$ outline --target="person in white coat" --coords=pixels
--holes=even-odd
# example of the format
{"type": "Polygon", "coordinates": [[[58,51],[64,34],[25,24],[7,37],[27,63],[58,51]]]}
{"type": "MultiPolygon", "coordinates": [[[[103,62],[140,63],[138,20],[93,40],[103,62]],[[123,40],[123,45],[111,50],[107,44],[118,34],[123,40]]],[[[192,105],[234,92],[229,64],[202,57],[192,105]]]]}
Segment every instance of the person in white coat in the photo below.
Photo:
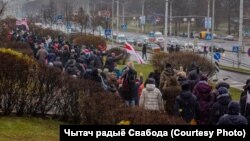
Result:
{"type": "Polygon", "coordinates": [[[145,109],[146,110],[156,111],[160,110],[164,110],[163,99],[162,100],[162,95],[159,89],[157,88],[156,88],[155,84],[155,80],[152,78],[150,78],[147,85],[145,86],[147,87],[142,90],[142,94],[140,98],[139,105],[141,107],[145,109]]]}

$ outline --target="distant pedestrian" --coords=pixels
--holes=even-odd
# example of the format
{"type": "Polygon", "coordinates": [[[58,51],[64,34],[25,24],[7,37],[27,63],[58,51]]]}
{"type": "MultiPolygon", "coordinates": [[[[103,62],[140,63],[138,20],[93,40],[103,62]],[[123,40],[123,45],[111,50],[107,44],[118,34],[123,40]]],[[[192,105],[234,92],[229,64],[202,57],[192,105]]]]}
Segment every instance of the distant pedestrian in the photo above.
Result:
{"type": "Polygon", "coordinates": [[[142,53],[142,59],[146,58],[144,59],[147,60],[147,45],[145,44],[143,44],[142,53]]]}

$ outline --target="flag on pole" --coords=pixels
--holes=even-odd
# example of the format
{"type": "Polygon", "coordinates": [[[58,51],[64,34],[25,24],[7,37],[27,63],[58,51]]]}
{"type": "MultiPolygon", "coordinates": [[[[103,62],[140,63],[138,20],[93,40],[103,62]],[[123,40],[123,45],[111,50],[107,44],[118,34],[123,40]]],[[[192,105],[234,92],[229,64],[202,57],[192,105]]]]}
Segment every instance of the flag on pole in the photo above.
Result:
{"type": "Polygon", "coordinates": [[[141,56],[137,53],[136,52],[132,45],[126,42],[124,46],[124,49],[126,49],[126,51],[132,55],[135,55],[137,59],[138,64],[145,64],[145,63],[141,56]]]}
{"type": "Polygon", "coordinates": [[[16,21],[16,25],[24,25],[26,28],[26,30],[29,30],[28,22],[26,18],[19,20],[16,21]]]}

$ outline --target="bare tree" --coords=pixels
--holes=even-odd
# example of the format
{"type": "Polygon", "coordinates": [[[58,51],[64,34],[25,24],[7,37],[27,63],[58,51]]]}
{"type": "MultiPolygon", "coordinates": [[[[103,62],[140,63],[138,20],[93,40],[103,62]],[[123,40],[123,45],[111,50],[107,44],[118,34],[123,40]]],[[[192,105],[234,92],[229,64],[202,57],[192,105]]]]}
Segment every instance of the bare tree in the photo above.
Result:
{"type": "Polygon", "coordinates": [[[85,12],[83,8],[81,6],[78,11],[76,17],[75,15],[75,20],[80,26],[81,34],[83,31],[83,29],[85,29],[85,33],[86,33],[88,18],[88,17],[85,12]]]}
{"type": "Polygon", "coordinates": [[[7,3],[7,2],[1,2],[0,5],[0,18],[4,13],[6,9],[7,3]]]}
{"type": "Polygon", "coordinates": [[[50,24],[51,28],[54,22],[54,19],[56,15],[56,8],[54,0],[50,0],[48,5],[47,14],[48,12],[48,17],[50,24]]]}

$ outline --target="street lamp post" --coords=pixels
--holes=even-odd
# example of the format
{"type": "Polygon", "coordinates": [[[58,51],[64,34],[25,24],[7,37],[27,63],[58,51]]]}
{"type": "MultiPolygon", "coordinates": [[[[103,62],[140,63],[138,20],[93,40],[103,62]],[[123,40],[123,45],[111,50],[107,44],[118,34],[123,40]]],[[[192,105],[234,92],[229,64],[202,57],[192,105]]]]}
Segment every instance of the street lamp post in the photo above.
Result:
{"type": "Polygon", "coordinates": [[[172,11],[172,5],[174,0],[171,0],[170,3],[170,36],[172,36],[172,19],[173,21],[172,17],[172,13],[173,9],[172,11]]]}
{"type": "Polygon", "coordinates": [[[210,0],[208,0],[208,9],[207,13],[208,11],[207,16],[207,33],[209,33],[209,24],[210,10],[210,0]]]}
{"type": "Polygon", "coordinates": [[[243,35],[242,37],[243,33],[243,6],[244,0],[240,0],[240,12],[239,27],[239,43],[242,53],[244,53],[245,52],[243,42],[243,35]]]}
{"type": "MultiPolygon", "coordinates": [[[[187,45],[189,49],[190,39],[190,26],[191,22],[194,22],[196,20],[194,18],[188,19],[189,18],[184,18],[183,21],[188,23],[188,41],[187,45]]],[[[185,49],[186,49],[186,48],[185,47],[185,49]]]]}
{"type": "MultiPolygon", "coordinates": [[[[244,1],[242,0],[240,0],[240,12],[239,27],[239,46],[241,50],[242,54],[243,52],[244,54],[245,50],[243,43],[243,5],[244,1]]],[[[240,53],[238,50],[238,69],[240,67],[241,59],[240,53]]]]}
{"type": "Polygon", "coordinates": [[[113,33],[114,29],[114,24],[113,26],[114,18],[114,0],[112,0],[112,10],[111,14],[112,12],[111,26],[112,30],[111,34],[112,48],[114,47],[114,39],[113,35],[114,31],[113,33]]]}
{"type": "Polygon", "coordinates": [[[125,24],[125,7],[124,6],[125,2],[122,4],[123,8],[123,14],[122,23],[124,27],[125,24]]]}
{"type": "Polygon", "coordinates": [[[213,48],[214,44],[214,33],[215,19],[215,0],[213,0],[212,14],[212,39],[211,52],[211,62],[213,62],[213,56],[214,52],[213,48]]]}
{"type": "Polygon", "coordinates": [[[164,51],[165,52],[167,52],[167,43],[168,29],[168,8],[169,2],[170,1],[166,0],[165,16],[165,28],[164,32],[165,38],[164,51]]]}
{"type": "Polygon", "coordinates": [[[117,0],[117,26],[116,24],[117,35],[118,37],[119,31],[119,0],[117,0]]]}
{"type": "MultiPolygon", "coordinates": [[[[145,4],[145,0],[142,0],[142,19],[144,16],[144,12],[145,4]]],[[[141,26],[142,28],[142,34],[144,31],[144,24],[143,22],[141,26]]]]}

